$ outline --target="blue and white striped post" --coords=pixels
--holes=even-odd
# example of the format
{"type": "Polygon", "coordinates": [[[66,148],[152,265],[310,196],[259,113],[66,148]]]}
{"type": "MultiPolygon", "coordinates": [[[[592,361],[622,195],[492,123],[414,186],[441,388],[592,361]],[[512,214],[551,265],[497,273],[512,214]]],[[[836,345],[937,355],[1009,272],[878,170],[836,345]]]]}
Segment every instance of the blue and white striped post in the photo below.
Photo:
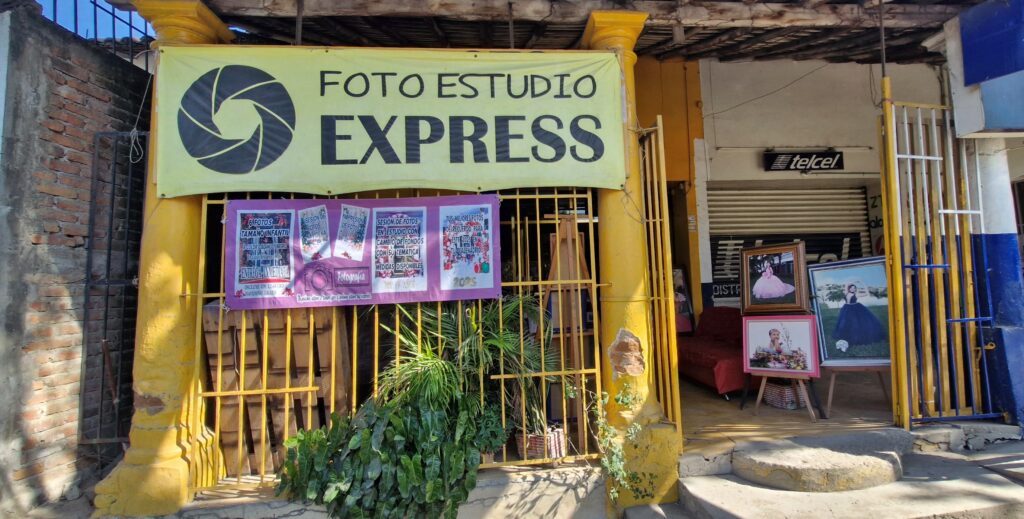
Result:
{"type": "Polygon", "coordinates": [[[995,344],[996,348],[985,352],[992,400],[991,408],[1005,410],[1016,424],[1024,424],[1024,278],[1016,228],[1016,220],[1005,140],[1001,138],[982,138],[974,140],[977,147],[975,165],[981,194],[982,226],[972,230],[975,247],[975,265],[979,270],[987,265],[987,272],[978,272],[980,308],[994,319],[992,332],[985,342],[995,344]]]}

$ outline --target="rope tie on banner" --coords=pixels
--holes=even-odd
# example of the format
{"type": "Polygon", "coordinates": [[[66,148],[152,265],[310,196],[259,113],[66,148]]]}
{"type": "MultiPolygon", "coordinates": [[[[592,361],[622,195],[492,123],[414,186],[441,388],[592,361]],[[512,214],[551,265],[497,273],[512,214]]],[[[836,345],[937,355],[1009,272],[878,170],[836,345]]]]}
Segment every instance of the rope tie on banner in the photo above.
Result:
{"type": "MultiPolygon", "coordinates": [[[[142,161],[145,156],[145,149],[139,138],[139,131],[138,126],[150,88],[153,78],[153,74],[149,73],[138,111],[137,112],[133,126],[129,133],[130,144],[129,151],[129,159],[132,164],[136,164],[142,161]]],[[[154,48],[137,53],[133,58],[133,62],[143,55],[150,52],[155,52],[154,48]]]]}

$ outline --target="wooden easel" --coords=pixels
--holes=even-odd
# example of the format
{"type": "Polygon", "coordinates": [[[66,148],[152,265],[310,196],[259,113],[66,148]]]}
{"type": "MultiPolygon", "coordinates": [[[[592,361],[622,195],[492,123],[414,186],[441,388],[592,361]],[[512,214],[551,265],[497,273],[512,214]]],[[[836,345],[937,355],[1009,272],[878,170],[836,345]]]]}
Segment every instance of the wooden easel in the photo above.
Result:
{"type": "MultiPolygon", "coordinates": [[[[583,369],[586,350],[583,346],[584,336],[594,334],[583,330],[587,309],[581,307],[584,291],[594,301],[589,285],[571,280],[589,279],[590,275],[583,250],[583,233],[578,231],[576,219],[559,215],[557,232],[549,235],[549,240],[551,264],[546,281],[556,281],[569,280],[565,285],[552,285],[545,290],[541,309],[547,309],[553,295],[552,315],[559,315],[560,319],[552,318],[551,326],[559,327],[558,332],[552,335],[552,340],[558,340],[566,363],[561,369],[578,371],[583,369]]],[[[575,417],[578,439],[581,443],[586,441],[585,412],[581,401],[577,401],[574,409],[566,409],[565,424],[575,417]]],[[[581,390],[585,387],[581,374],[575,374],[572,383],[581,390]]]]}
{"type": "Polygon", "coordinates": [[[762,377],[755,405],[754,412],[755,417],[759,414],[759,407],[763,397],[768,378],[786,378],[791,379],[794,388],[798,393],[799,397],[803,398],[812,422],[817,422],[817,418],[814,412],[812,403],[804,381],[810,382],[810,378],[805,376],[797,376],[767,372],[753,372],[750,374],[762,377]]]}
{"type": "Polygon", "coordinates": [[[824,418],[830,418],[837,373],[842,372],[875,372],[878,378],[881,390],[887,402],[891,403],[890,397],[885,385],[884,372],[891,370],[890,366],[880,365],[875,366],[823,366],[831,372],[826,407],[824,413],[824,418]]]}

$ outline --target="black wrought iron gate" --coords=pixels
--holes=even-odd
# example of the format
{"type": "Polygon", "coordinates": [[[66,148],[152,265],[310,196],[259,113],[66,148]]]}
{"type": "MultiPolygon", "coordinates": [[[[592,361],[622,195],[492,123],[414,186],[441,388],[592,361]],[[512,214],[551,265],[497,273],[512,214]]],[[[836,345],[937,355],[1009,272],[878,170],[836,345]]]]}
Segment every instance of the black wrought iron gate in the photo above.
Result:
{"type": "Polygon", "coordinates": [[[94,143],[84,299],[84,313],[79,442],[85,454],[95,458],[101,470],[105,469],[120,457],[127,444],[133,406],[132,373],[137,303],[138,259],[142,228],[148,132],[102,132],[95,135],[94,143]]]}

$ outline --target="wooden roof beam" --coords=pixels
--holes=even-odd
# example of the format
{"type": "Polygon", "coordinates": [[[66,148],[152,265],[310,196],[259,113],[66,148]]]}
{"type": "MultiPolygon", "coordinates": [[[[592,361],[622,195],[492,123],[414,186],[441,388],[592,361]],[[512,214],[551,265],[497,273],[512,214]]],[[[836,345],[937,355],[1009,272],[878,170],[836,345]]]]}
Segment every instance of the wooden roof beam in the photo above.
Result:
{"type": "MultiPolygon", "coordinates": [[[[810,7],[800,4],[776,3],[759,3],[748,5],[741,2],[713,1],[690,4],[652,0],[636,0],[630,3],[632,9],[649,13],[648,26],[684,26],[726,28],[747,27],[878,27],[877,10],[867,9],[855,3],[817,5],[810,7]]],[[[304,0],[303,16],[352,16],[443,17],[456,20],[501,22],[509,18],[508,0],[455,0],[420,2],[400,0],[304,0]]],[[[579,0],[570,2],[555,0],[519,0],[513,4],[512,16],[517,20],[550,23],[585,23],[591,11],[623,9],[616,0],[579,0]]],[[[885,26],[892,28],[901,28],[938,26],[959,13],[961,6],[945,5],[890,4],[884,9],[885,26]]],[[[296,15],[297,0],[206,0],[211,9],[223,16],[249,16],[292,17],[296,15]]]]}
{"type": "Polygon", "coordinates": [[[748,28],[735,28],[718,34],[712,37],[681,48],[668,51],[657,56],[660,59],[672,55],[684,55],[688,56],[700,53],[721,45],[729,43],[736,39],[744,36],[752,30],[748,28]]]}
{"type": "Polygon", "coordinates": [[[805,48],[827,41],[842,37],[850,32],[848,28],[847,30],[829,31],[825,31],[820,34],[813,35],[795,40],[775,45],[766,49],[761,49],[757,51],[752,51],[748,48],[730,55],[731,59],[740,59],[748,57],[758,57],[762,55],[772,55],[805,48]],[[753,54],[757,54],[757,56],[750,56],[753,54]]]}
{"type": "Polygon", "coordinates": [[[325,17],[318,20],[331,31],[337,34],[347,40],[353,41],[362,46],[385,46],[384,43],[378,40],[369,38],[336,19],[328,17],[325,17]]]}
{"type": "MultiPolygon", "coordinates": [[[[874,41],[878,39],[878,33],[874,31],[869,31],[854,37],[842,38],[830,43],[822,43],[829,40],[827,33],[817,38],[806,40],[804,45],[795,45],[800,42],[793,42],[794,45],[782,45],[768,49],[759,52],[755,59],[780,59],[780,55],[783,57],[788,58],[793,55],[808,52],[815,52],[825,49],[843,49],[874,41]]],[[[835,37],[834,32],[831,36],[835,37]]]]}
{"type": "Polygon", "coordinates": [[[793,33],[801,30],[801,28],[783,28],[770,30],[736,44],[720,49],[717,54],[721,57],[726,57],[738,54],[744,51],[752,48],[757,45],[770,40],[785,37],[793,33]]]}
{"type": "MultiPolygon", "coordinates": [[[[255,24],[248,22],[247,25],[255,28],[257,33],[263,33],[272,38],[291,43],[295,42],[295,29],[294,25],[284,20],[267,18],[255,24]]],[[[346,42],[341,39],[337,39],[323,38],[324,34],[309,33],[309,31],[304,31],[303,38],[304,43],[309,44],[327,46],[335,45],[346,42]]]]}
{"type": "Polygon", "coordinates": [[[441,27],[436,18],[430,17],[432,18],[428,18],[430,25],[438,39],[444,47],[451,47],[451,45],[447,35],[441,27]]]}
{"type": "Polygon", "coordinates": [[[399,33],[391,29],[385,24],[378,21],[372,17],[361,17],[358,19],[374,30],[386,36],[395,42],[398,46],[413,46],[409,40],[399,33]]]}
{"type": "Polygon", "coordinates": [[[543,23],[539,23],[534,26],[532,30],[529,38],[523,46],[523,48],[528,49],[532,48],[537,42],[545,33],[547,29],[547,25],[543,23]]]}
{"type": "MultiPolygon", "coordinates": [[[[794,53],[786,57],[794,59],[818,59],[839,52],[845,56],[854,56],[862,53],[877,51],[880,47],[879,34],[872,35],[868,34],[861,37],[830,45],[824,46],[804,52],[794,53]]],[[[923,38],[919,35],[905,35],[887,40],[886,44],[888,48],[915,43],[923,38]]]]}

